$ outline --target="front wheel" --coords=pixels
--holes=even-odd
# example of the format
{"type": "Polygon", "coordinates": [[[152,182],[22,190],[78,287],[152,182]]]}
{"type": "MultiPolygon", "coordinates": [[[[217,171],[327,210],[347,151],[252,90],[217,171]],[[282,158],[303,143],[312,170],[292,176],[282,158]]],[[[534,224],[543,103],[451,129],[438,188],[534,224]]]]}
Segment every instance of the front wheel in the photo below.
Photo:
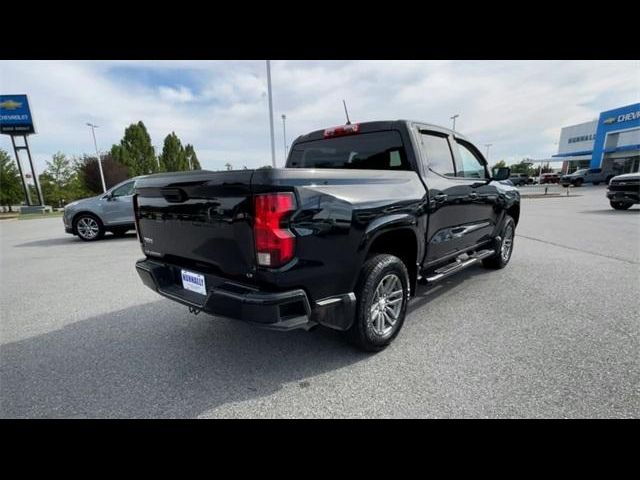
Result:
{"type": "Polygon", "coordinates": [[[404,322],[409,296],[409,275],[406,267],[400,259],[392,255],[386,254],[378,254],[368,259],[362,268],[356,292],[357,302],[356,317],[352,326],[347,332],[349,339],[360,348],[366,351],[375,352],[382,350],[397,336],[404,322]]]}
{"type": "Polygon", "coordinates": [[[507,215],[506,214],[500,236],[501,237],[498,251],[492,256],[483,260],[483,264],[486,268],[499,269],[504,268],[508,263],[512,254],[515,234],[515,222],[511,216],[507,215]]]}
{"type": "Polygon", "coordinates": [[[577,187],[581,187],[583,184],[583,180],[581,179],[579,179],[575,181],[574,185],[577,187]]]}
{"type": "Polygon", "coordinates": [[[611,201],[610,203],[611,207],[617,210],[625,210],[629,209],[632,205],[631,203],[616,201],[611,201]]]}
{"type": "Polygon", "coordinates": [[[95,216],[88,214],[81,214],[75,221],[75,231],[79,238],[84,241],[94,241],[104,237],[104,228],[101,221],[95,216]]]}
{"type": "Polygon", "coordinates": [[[600,182],[593,182],[593,185],[596,186],[600,184],[600,182]]]}

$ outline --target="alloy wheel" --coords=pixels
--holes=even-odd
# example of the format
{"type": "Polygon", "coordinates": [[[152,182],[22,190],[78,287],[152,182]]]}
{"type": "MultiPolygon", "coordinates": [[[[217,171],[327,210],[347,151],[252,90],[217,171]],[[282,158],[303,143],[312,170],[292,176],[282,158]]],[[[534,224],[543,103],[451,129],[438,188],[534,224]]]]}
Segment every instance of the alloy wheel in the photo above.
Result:
{"type": "Polygon", "coordinates": [[[382,336],[386,335],[392,330],[400,315],[402,308],[404,297],[404,292],[400,278],[395,273],[390,273],[381,279],[376,288],[370,310],[368,326],[377,335],[382,336]]]}
{"type": "Polygon", "coordinates": [[[81,217],[76,226],[77,231],[79,236],[83,237],[82,238],[90,240],[95,238],[99,233],[99,226],[97,222],[94,218],[88,217],[81,217]]]}
{"type": "Polygon", "coordinates": [[[505,230],[502,242],[501,249],[501,256],[504,262],[508,261],[512,249],[514,232],[513,226],[510,223],[505,230]]]}

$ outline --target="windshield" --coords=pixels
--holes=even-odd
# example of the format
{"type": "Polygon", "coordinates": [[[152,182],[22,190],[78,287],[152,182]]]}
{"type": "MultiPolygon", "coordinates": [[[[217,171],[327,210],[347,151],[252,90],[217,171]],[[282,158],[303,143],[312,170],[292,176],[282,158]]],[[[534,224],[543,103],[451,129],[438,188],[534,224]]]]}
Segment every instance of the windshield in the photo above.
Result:
{"type": "Polygon", "coordinates": [[[583,175],[587,173],[588,169],[583,169],[579,170],[577,170],[577,171],[573,173],[576,175],[583,175]]]}
{"type": "Polygon", "coordinates": [[[400,134],[396,131],[385,131],[346,136],[299,143],[292,150],[287,163],[287,168],[316,168],[402,170],[411,170],[400,134]]]}

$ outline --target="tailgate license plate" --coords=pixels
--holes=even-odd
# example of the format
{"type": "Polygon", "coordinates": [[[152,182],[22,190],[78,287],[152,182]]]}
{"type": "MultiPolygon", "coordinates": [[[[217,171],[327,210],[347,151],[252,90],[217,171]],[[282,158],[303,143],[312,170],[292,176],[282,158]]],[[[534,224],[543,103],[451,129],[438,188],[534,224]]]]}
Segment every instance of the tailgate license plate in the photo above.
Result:
{"type": "Polygon", "coordinates": [[[206,290],[205,279],[203,275],[182,269],[181,274],[183,288],[206,296],[206,290]]]}

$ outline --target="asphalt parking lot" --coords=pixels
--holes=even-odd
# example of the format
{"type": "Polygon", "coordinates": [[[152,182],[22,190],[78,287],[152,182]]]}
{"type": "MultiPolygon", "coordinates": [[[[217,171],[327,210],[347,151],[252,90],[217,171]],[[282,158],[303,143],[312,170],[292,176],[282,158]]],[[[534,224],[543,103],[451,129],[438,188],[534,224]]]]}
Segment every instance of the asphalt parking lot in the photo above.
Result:
{"type": "Polygon", "coordinates": [[[133,266],[141,254],[135,235],[88,244],[64,233],[61,218],[0,222],[1,345],[0,350],[0,417],[201,417],[640,417],[640,206],[624,211],[612,211],[601,186],[575,189],[576,197],[524,199],[511,264],[500,272],[474,267],[431,288],[420,287],[400,336],[387,350],[372,356],[353,350],[337,332],[321,329],[283,333],[265,331],[238,322],[188,314],[187,308],[159,297],[141,284],[133,266]]]}

